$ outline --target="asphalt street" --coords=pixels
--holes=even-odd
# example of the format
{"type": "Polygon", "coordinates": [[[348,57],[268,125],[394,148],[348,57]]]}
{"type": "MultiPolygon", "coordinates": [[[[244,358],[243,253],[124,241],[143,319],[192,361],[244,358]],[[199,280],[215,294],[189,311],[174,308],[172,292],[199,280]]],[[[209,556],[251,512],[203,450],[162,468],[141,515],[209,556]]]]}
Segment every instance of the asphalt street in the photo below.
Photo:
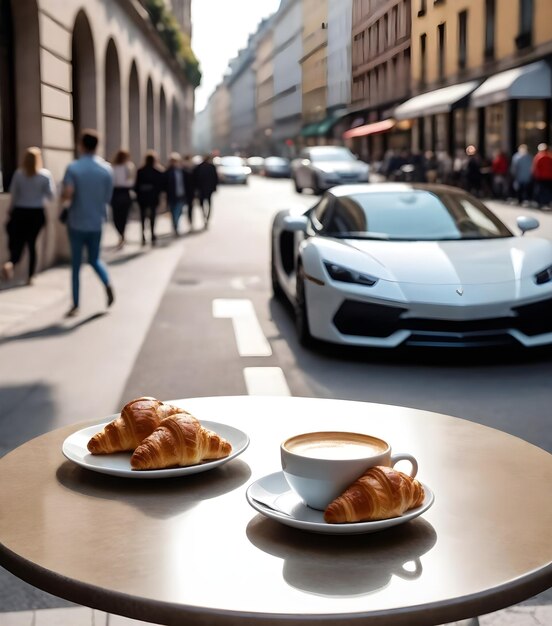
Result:
{"type": "MultiPolygon", "coordinates": [[[[214,207],[209,229],[204,231],[198,210],[193,232],[188,232],[184,218],[184,235],[176,241],[165,236],[159,249],[141,249],[136,242],[120,254],[108,247],[106,253],[117,291],[117,302],[107,315],[97,301],[101,296],[95,277],[85,273],[83,291],[88,297],[80,321],[63,321],[63,313],[68,306],[67,267],[53,269],[38,277],[36,292],[21,290],[22,295],[42,292],[44,304],[0,332],[0,455],[42,432],[70,423],[102,418],[116,411],[129,400],[140,395],[152,395],[165,400],[199,396],[273,393],[357,400],[413,407],[453,415],[503,430],[552,452],[552,430],[550,426],[550,381],[552,377],[552,351],[477,353],[414,351],[395,353],[327,347],[310,352],[297,343],[290,307],[272,298],[269,269],[271,221],[278,210],[295,206],[307,208],[317,200],[309,193],[297,194],[289,180],[268,180],[253,176],[247,186],[222,186],[214,198],[214,207]],[[240,324],[236,310],[247,312],[245,330],[240,324]]],[[[37,591],[0,568],[0,612],[71,605],[61,600],[37,591]]],[[[490,202],[501,218],[513,228],[517,214],[534,215],[541,221],[541,229],[526,236],[552,237],[552,214],[490,202]]],[[[552,604],[552,590],[525,602],[524,606],[552,604]]]]}

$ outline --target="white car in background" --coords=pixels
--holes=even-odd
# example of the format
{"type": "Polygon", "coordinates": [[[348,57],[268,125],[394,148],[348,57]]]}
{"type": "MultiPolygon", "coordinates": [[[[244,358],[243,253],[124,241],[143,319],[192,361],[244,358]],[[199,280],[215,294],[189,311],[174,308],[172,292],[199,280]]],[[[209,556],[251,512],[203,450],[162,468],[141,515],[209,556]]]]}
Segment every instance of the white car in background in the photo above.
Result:
{"type": "Polygon", "coordinates": [[[265,159],[259,156],[252,156],[247,158],[246,162],[247,166],[251,168],[251,173],[258,174],[262,171],[265,159]]]}
{"type": "Polygon", "coordinates": [[[247,184],[249,176],[251,173],[251,168],[247,166],[245,161],[243,158],[236,156],[222,156],[217,165],[217,172],[220,183],[247,184]]]}
{"type": "Polygon", "coordinates": [[[316,195],[336,185],[369,181],[370,168],[368,164],[358,159],[348,148],[341,146],[316,146],[303,149],[298,157],[291,162],[292,176],[296,191],[300,193],[306,188],[310,188],[316,195]]]}
{"type": "MultiPolygon", "coordinates": [[[[272,283],[275,296],[286,296],[294,306],[298,335],[303,345],[309,345],[313,338],[340,344],[389,348],[404,346],[451,347],[456,348],[514,346],[536,347],[552,344],[552,242],[548,239],[515,235],[479,200],[459,189],[445,186],[402,183],[340,185],[329,191],[306,213],[283,211],[276,215],[272,230],[272,283]]],[[[535,218],[517,217],[517,224],[522,234],[539,226],[535,218]]]]}

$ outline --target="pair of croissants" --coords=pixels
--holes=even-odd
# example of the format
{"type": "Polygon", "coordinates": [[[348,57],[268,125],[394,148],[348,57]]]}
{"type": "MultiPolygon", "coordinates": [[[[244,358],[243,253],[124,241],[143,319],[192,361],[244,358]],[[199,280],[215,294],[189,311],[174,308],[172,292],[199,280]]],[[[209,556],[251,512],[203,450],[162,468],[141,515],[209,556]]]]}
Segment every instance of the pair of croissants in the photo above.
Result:
{"type": "Polygon", "coordinates": [[[90,439],[87,445],[89,452],[97,455],[121,452],[133,452],[130,461],[132,470],[148,470],[190,466],[206,461],[227,457],[232,451],[231,444],[216,433],[203,427],[197,418],[181,408],[164,403],[152,397],[141,397],[126,404],[118,417],[107,425],[90,439]]]}
{"type": "Polygon", "coordinates": [[[368,470],[345,490],[342,494],[329,504],[324,513],[324,520],[328,523],[351,523],[387,519],[400,516],[405,512],[422,504],[425,497],[424,489],[420,482],[406,474],[392,468],[384,466],[375,466],[368,470]]]}

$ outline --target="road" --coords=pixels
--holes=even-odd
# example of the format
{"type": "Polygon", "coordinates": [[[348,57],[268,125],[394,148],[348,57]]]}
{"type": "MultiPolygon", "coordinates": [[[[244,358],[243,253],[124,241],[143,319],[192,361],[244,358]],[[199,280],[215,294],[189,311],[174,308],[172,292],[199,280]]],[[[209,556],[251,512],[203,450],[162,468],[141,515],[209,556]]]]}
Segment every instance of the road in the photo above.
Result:
{"type": "MultiPolygon", "coordinates": [[[[247,393],[246,376],[251,376],[251,368],[281,368],[291,395],[350,399],[414,407],[458,416],[506,431],[552,452],[552,430],[549,426],[549,382],[552,378],[552,351],[533,356],[503,353],[498,356],[481,353],[470,355],[413,351],[399,356],[385,352],[331,348],[313,352],[303,348],[296,340],[292,316],[288,308],[271,297],[269,277],[270,226],[274,213],[283,208],[312,205],[317,197],[295,194],[289,181],[252,178],[248,186],[223,187],[217,198],[212,225],[208,232],[187,238],[185,251],[172,277],[121,397],[121,401],[145,393],[170,398],[247,393]],[[214,301],[236,299],[250,302],[272,354],[268,356],[239,356],[232,318],[213,317],[214,301]]],[[[496,204],[495,209],[507,223],[513,225],[520,208],[496,204]]],[[[538,232],[552,238],[552,215],[525,211],[538,216],[542,224],[538,232]]],[[[273,370],[275,390],[281,389],[280,375],[273,370]]]]}
{"type": "MultiPolygon", "coordinates": [[[[159,250],[142,251],[136,243],[122,255],[111,250],[106,253],[119,298],[108,316],[98,312],[94,298],[101,294],[93,276],[85,273],[83,291],[87,296],[82,319],[75,323],[59,322],[68,301],[59,297],[66,290],[67,270],[62,267],[39,276],[36,291],[20,290],[22,294],[39,294],[44,301],[56,293],[59,299],[8,330],[0,343],[0,455],[32,437],[62,425],[105,416],[119,409],[127,400],[140,395],[151,395],[165,399],[217,395],[256,394],[285,394],[357,400],[400,405],[450,414],[509,432],[552,452],[552,430],[549,425],[549,382],[552,378],[552,353],[465,354],[412,351],[402,354],[330,347],[310,352],[298,344],[289,307],[272,298],[269,279],[270,227],[274,214],[282,208],[312,206],[317,197],[296,194],[289,180],[269,180],[253,177],[247,186],[223,186],[215,196],[212,222],[205,232],[197,214],[196,230],[175,241],[165,238],[159,250]]],[[[32,588],[0,569],[0,626],[3,612],[71,605],[32,588]]],[[[538,216],[542,228],[526,236],[552,236],[552,214],[495,204],[493,208],[512,227],[519,213],[538,216]]],[[[525,602],[523,608],[552,603],[552,590],[525,602]]]]}

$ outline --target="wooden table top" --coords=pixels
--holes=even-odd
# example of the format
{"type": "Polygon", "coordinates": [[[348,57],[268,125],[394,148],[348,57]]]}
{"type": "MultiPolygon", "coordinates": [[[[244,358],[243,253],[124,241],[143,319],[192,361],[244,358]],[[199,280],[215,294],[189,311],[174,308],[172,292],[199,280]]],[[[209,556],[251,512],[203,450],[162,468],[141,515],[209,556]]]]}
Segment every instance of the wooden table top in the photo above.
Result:
{"type": "Polygon", "coordinates": [[[88,424],[79,424],[53,431],[28,442],[0,459],[0,564],[32,584],[58,596],[105,611],[165,624],[220,625],[332,623],[336,625],[360,623],[405,625],[440,624],[498,610],[539,593],[552,585],[552,454],[505,433],[451,416],[393,406],[322,399],[247,397],[199,398],[173,401],[202,419],[230,424],[250,435],[250,445],[241,456],[209,472],[167,479],[143,480],[114,477],[86,470],[62,457],[61,446],[66,437],[88,424]],[[347,430],[368,433],[390,441],[395,452],[411,452],[419,460],[419,478],[435,492],[435,504],[419,518],[377,533],[351,536],[327,536],[290,528],[256,513],[245,500],[246,486],[265,475],[280,470],[279,443],[289,436],[315,430],[347,430]]]}

